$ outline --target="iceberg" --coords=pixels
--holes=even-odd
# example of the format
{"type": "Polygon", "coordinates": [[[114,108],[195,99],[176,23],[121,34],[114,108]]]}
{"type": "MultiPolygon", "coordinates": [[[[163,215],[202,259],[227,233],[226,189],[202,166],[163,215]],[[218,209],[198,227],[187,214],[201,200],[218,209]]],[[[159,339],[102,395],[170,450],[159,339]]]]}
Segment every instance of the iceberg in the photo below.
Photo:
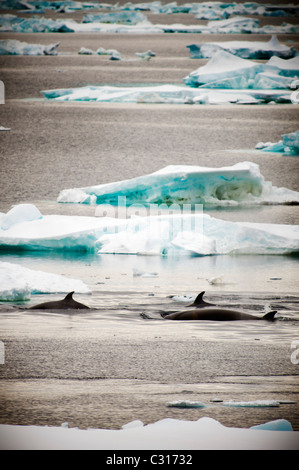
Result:
{"type": "Polygon", "coordinates": [[[233,41],[219,42],[203,43],[198,45],[193,44],[186,47],[189,48],[192,59],[211,58],[215,55],[215,53],[223,50],[244,59],[251,59],[268,60],[273,56],[282,57],[280,58],[288,59],[298,55],[298,51],[294,48],[286,46],[280,43],[274,34],[268,42],[254,41],[233,41]]]}
{"type": "Polygon", "coordinates": [[[233,55],[225,51],[219,51],[210,59],[206,65],[200,67],[183,79],[188,86],[198,87],[222,80],[234,80],[238,77],[242,78],[246,83],[248,88],[248,81],[253,80],[258,73],[264,71],[264,65],[259,63],[253,62],[233,55]]]}
{"type": "Polygon", "coordinates": [[[218,205],[257,204],[279,203],[280,195],[282,191],[280,204],[299,202],[299,193],[285,189],[274,188],[270,182],[265,182],[257,164],[250,162],[240,162],[230,167],[212,168],[195,166],[173,165],[169,166],[150,174],[123,181],[76,189],[62,190],[58,197],[58,203],[92,203],[117,205],[120,197],[125,197],[127,204],[164,204],[168,205],[175,204],[214,204],[218,205]]]}
{"type": "Polygon", "coordinates": [[[260,428],[235,428],[223,426],[220,422],[208,417],[203,417],[195,421],[180,420],[167,418],[144,426],[142,422],[129,423],[120,430],[92,429],[84,430],[76,428],[69,428],[64,423],[61,427],[36,426],[0,425],[1,441],[0,446],[2,450],[83,450],[163,450],[167,449],[177,451],[177,449],[192,451],[193,450],[298,450],[298,431],[293,431],[290,423],[285,420],[279,420],[268,423],[262,424],[260,428]],[[290,424],[286,429],[286,423],[290,424]]]}
{"type": "Polygon", "coordinates": [[[290,156],[299,156],[299,131],[291,133],[282,135],[282,139],[276,143],[267,142],[265,143],[261,142],[256,145],[256,149],[261,150],[267,152],[275,152],[290,156]]]}
{"type": "Polygon", "coordinates": [[[0,40],[0,55],[31,55],[35,56],[46,55],[58,55],[57,49],[60,43],[53,44],[49,45],[31,44],[17,40],[0,40]]]}
{"type": "Polygon", "coordinates": [[[299,252],[299,226],[290,225],[231,222],[214,218],[201,212],[192,212],[188,206],[181,211],[176,207],[174,213],[171,205],[168,212],[164,207],[160,209],[163,215],[150,215],[134,216],[134,210],[141,210],[140,204],[134,206],[119,208],[118,218],[113,214],[103,217],[94,217],[46,215],[39,219],[17,223],[7,230],[0,229],[0,251],[6,250],[76,252],[82,251],[103,254],[121,254],[165,256],[199,256],[241,254],[260,254],[283,255],[299,252]]]}
{"type": "Polygon", "coordinates": [[[171,104],[266,104],[270,102],[285,103],[293,104],[293,91],[281,89],[277,90],[268,89],[262,90],[252,90],[246,89],[247,83],[246,79],[242,77],[233,77],[235,78],[224,79],[209,83],[203,87],[196,88],[188,86],[167,85],[145,86],[88,86],[77,88],[49,90],[45,90],[41,91],[45,99],[59,101],[76,101],[132,103],[147,103],[156,104],[158,103],[171,104]],[[230,89],[233,85],[237,89],[230,89]]]}
{"type": "Polygon", "coordinates": [[[32,11],[30,10],[48,9],[56,11],[72,12],[73,11],[89,9],[97,9],[101,8],[101,4],[94,2],[83,2],[68,0],[55,0],[57,1],[44,0],[40,1],[36,0],[30,0],[26,1],[20,0],[2,0],[0,5],[0,9],[21,9],[25,11],[27,10],[32,11]]]}
{"type": "Polygon", "coordinates": [[[132,11],[122,11],[118,12],[114,12],[97,14],[89,14],[84,16],[82,23],[95,23],[93,22],[102,23],[112,23],[123,24],[136,25],[137,23],[141,23],[147,21],[147,17],[143,13],[132,11]]]}
{"type": "MultiPolygon", "coordinates": [[[[107,23],[108,16],[102,18],[104,21],[97,21],[95,15],[92,22],[80,22],[70,19],[58,19],[54,20],[49,18],[41,17],[22,18],[15,15],[2,15],[0,18],[0,32],[42,33],[58,32],[62,33],[81,32],[140,34],[180,33],[233,34],[253,33],[260,34],[295,34],[299,32],[299,26],[286,23],[276,26],[268,25],[260,27],[259,20],[245,17],[235,17],[224,20],[216,21],[209,21],[207,25],[159,24],[153,24],[147,20],[140,21],[135,24],[135,20],[124,22],[125,20],[118,22],[117,17],[121,18],[121,13],[117,16],[115,12],[114,16],[110,16],[111,22],[115,17],[115,22],[107,23]]],[[[135,19],[139,18],[134,15],[135,19]]]]}
{"type": "Polygon", "coordinates": [[[28,222],[38,220],[42,218],[42,215],[38,209],[32,204],[21,204],[14,207],[6,214],[0,214],[0,230],[7,230],[17,224],[24,222],[28,222]]]}
{"type": "Polygon", "coordinates": [[[292,89],[295,78],[299,78],[299,56],[289,59],[284,59],[272,56],[267,63],[259,63],[236,56],[226,51],[218,51],[208,62],[206,65],[200,67],[184,78],[185,84],[192,87],[213,88],[246,89],[263,90],[292,89]]]}
{"type": "Polygon", "coordinates": [[[79,280],[70,279],[60,275],[38,271],[26,268],[19,265],[5,262],[0,262],[0,302],[7,301],[12,302],[29,300],[31,295],[42,294],[54,294],[67,293],[73,291],[83,294],[88,294],[91,292],[88,286],[79,280]]]}

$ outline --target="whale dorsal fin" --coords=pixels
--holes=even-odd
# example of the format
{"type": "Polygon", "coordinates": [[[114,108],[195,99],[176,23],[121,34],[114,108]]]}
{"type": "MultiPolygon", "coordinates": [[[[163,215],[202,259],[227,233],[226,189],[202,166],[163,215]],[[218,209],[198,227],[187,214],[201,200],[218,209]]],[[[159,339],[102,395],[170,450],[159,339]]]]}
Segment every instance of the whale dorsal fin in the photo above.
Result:
{"type": "Polygon", "coordinates": [[[263,320],[271,320],[269,321],[273,320],[272,321],[276,319],[274,318],[276,313],[278,312],[276,311],[271,311],[269,312],[261,318],[263,318],[263,320]]]}
{"type": "Polygon", "coordinates": [[[68,293],[64,299],[65,300],[73,300],[73,296],[74,292],[73,290],[72,292],[68,293]]]}
{"type": "Polygon", "coordinates": [[[194,301],[193,305],[192,303],[193,306],[200,305],[203,301],[203,296],[205,293],[205,291],[204,291],[199,294],[198,295],[194,301]]]}

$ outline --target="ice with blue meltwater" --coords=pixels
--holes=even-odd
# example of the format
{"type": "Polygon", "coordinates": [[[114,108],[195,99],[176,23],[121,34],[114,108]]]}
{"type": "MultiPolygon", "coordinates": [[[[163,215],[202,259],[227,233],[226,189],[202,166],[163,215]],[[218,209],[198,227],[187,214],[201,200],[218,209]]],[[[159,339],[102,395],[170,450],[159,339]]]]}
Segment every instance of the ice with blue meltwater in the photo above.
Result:
{"type": "Polygon", "coordinates": [[[266,204],[270,203],[281,204],[299,202],[299,193],[285,188],[275,188],[271,182],[266,182],[257,164],[250,162],[240,162],[232,166],[216,168],[182,165],[171,165],[150,174],[122,181],[83,188],[72,188],[61,191],[58,197],[58,203],[109,204],[117,205],[119,197],[125,196],[127,204],[139,203],[148,204],[196,204],[231,205],[266,204]]]}
{"type": "Polygon", "coordinates": [[[14,208],[6,214],[0,214],[0,249],[54,250],[88,251],[104,253],[167,255],[184,255],[199,256],[232,254],[280,254],[299,253],[299,226],[222,221],[203,213],[201,204],[214,205],[299,204],[299,193],[285,188],[278,188],[265,181],[257,165],[250,162],[242,162],[231,167],[211,168],[187,166],[170,166],[151,174],[123,181],[84,188],[76,188],[61,191],[58,202],[98,204],[97,208],[105,208],[107,216],[89,217],[48,215],[41,215],[35,206],[21,205],[14,208]],[[191,204],[199,204],[195,212],[191,212],[191,204]]]}
{"type": "MultiPolygon", "coordinates": [[[[267,63],[256,62],[236,56],[224,50],[220,50],[210,59],[206,65],[200,67],[183,79],[187,85],[195,87],[228,88],[262,89],[258,84],[261,74],[269,73],[274,80],[278,81],[286,78],[290,79],[285,84],[284,88],[289,88],[293,80],[299,77],[299,56],[289,59],[284,59],[272,56],[267,63]]],[[[277,89],[276,83],[267,88],[277,89]]]]}
{"type": "Polygon", "coordinates": [[[282,135],[282,139],[275,143],[269,142],[260,142],[256,145],[256,149],[261,150],[267,152],[281,153],[285,155],[294,156],[299,156],[299,131],[291,133],[282,135]]]}

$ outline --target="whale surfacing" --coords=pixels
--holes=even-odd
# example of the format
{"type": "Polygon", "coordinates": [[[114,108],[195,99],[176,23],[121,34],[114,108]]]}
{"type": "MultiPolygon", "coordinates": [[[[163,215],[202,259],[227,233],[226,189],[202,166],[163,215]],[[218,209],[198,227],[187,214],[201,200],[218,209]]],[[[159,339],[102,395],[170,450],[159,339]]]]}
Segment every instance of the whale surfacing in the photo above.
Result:
{"type": "Polygon", "coordinates": [[[76,310],[89,309],[89,307],[85,305],[74,300],[73,297],[74,291],[66,295],[64,299],[56,301],[52,301],[44,303],[39,304],[29,308],[31,309],[29,310],[76,310]]]}
{"type": "Polygon", "coordinates": [[[239,311],[221,308],[200,308],[202,309],[191,310],[172,313],[163,317],[164,319],[169,320],[199,320],[218,321],[222,321],[261,320],[274,321],[277,311],[273,311],[269,312],[263,316],[257,316],[242,312],[239,311]]]}

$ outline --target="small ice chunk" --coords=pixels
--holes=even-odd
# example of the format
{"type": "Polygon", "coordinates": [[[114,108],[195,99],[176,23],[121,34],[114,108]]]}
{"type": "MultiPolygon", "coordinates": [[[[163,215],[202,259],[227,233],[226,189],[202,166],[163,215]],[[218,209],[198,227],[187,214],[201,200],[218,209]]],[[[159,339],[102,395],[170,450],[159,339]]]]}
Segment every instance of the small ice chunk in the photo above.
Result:
{"type": "Polygon", "coordinates": [[[272,421],[266,423],[254,426],[253,426],[249,429],[261,430],[280,431],[293,431],[293,428],[290,422],[284,419],[280,419],[272,421]]]}
{"type": "Polygon", "coordinates": [[[12,208],[0,221],[0,228],[3,230],[7,230],[17,224],[25,222],[29,222],[37,220],[42,218],[42,215],[38,209],[34,205],[30,204],[22,204],[12,208]]]}
{"type": "Polygon", "coordinates": [[[147,51],[142,53],[140,53],[136,52],[135,54],[136,56],[141,58],[143,60],[149,61],[151,58],[156,56],[156,54],[150,50],[147,51]]]}

